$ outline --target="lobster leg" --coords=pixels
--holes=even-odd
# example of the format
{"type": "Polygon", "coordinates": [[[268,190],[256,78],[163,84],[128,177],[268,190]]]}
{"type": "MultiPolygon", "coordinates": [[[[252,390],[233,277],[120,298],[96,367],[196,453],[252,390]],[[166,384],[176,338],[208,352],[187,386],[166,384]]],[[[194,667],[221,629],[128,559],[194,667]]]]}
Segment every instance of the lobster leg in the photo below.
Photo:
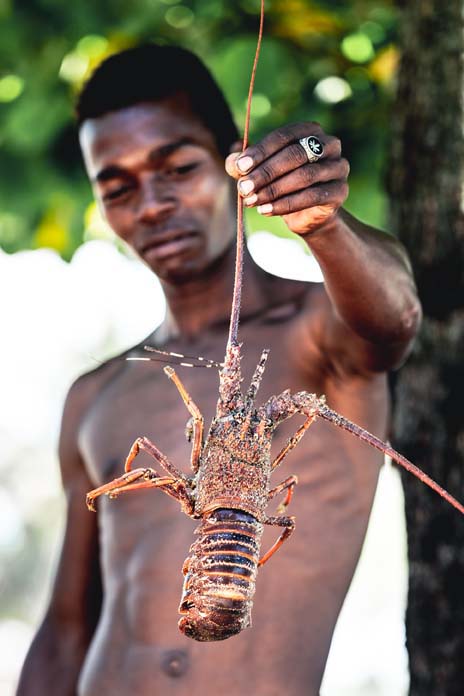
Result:
{"type": "Polygon", "coordinates": [[[198,471],[200,458],[203,442],[204,419],[199,409],[191,398],[178,376],[172,367],[168,366],[163,369],[167,375],[175,384],[185,404],[193,419],[193,441],[191,453],[191,466],[194,473],[198,471]]]}
{"type": "Polygon", "coordinates": [[[180,502],[183,510],[186,514],[191,515],[194,510],[194,503],[188,489],[183,481],[169,477],[161,477],[152,469],[149,468],[145,469],[137,469],[122,476],[89,492],[86,499],[87,505],[90,510],[95,511],[94,499],[105,493],[109,498],[116,498],[122,493],[149,488],[158,488],[180,502]]]}
{"type": "Polygon", "coordinates": [[[276,457],[273,462],[271,466],[271,470],[274,470],[282,461],[285,457],[299,442],[305,433],[306,431],[315,420],[317,416],[315,415],[310,415],[306,420],[300,427],[296,432],[294,436],[289,439],[287,443],[282,449],[276,457]]]}
{"type": "Polygon", "coordinates": [[[110,498],[116,498],[122,493],[135,490],[139,490],[147,488],[158,488],[181,503],[183,511],[190,516],[194,513],[194,502],[190,494],[188,489],[183,482],[169,477],[160,477],[155,480],[152,479],[140,481],[130,484],[121,486],[111,490],[108,494],[110,498]]]}
{"type": "Polygon", "coordinates": [[[265,524],[285,527],[284,531],[272,546],[261,558],[258,563],[259,567],[268,561],[280,547],[284,541],[288,539],[295,529],[295,518],[293,517],[273,516],[275,517],[265,517],[263,520],[263,524],[265,524]]]}
{"type": "Polygon", "coordinates": [[[187,486],[190,482],[185,475],[180,472],[158,448],[146,437],[140,437],[135,440],[126,459],[125,466],[125,472],[128,473],[132,470],[132,462],[141,450],[145,451],[153,457],[174,479],[183,481],[187,486]]]}
{"type": "Polygon", "coordinates": [[[287,494],[283,502],[278,506],[277,511],[279,514],[283,513],[290,502],[292,498],[295,485],[298,483],[298,479],[296,475],[292,475],[282,482],[277,486],[268,492],[268,500],[272,499],[276,495],[285,490],[287,490],[287,494]]]}
{"type": "Polygon", "coordinates": [[[142,478],[146,481],[149,476],[153,476],[158,477],[158,475],[153,469],[145,468],[139,468],[132,471],[128,472],[112,481],[107,483],[88,492],[86,498],[86,502],[87,506],[90,510],[95,511],[94,503],[94,499],[104,494],[110,494],[115,489],[122,486],[129,485],[142,478]]]}
{"type": "Polygon", "coordinates": [[[107,493],[110,497],[115,497],[122,492],[138,489],[157,487],[176,499],[181,503],[183,511],[188,515],[193,514],[194,503],[190,494],[190,482],[147,437],[139,437],[133,444],[126,459],[125,466],[125,473],[112,481],[92,490],[87,494],[86,501],[89,509],[95,511],[94,502],[95,498],[107,493]],[[153,468],[142,468],[132,469],[132,462],[141,450],[146,451],[172,476],[162,478],[153,468]]]}

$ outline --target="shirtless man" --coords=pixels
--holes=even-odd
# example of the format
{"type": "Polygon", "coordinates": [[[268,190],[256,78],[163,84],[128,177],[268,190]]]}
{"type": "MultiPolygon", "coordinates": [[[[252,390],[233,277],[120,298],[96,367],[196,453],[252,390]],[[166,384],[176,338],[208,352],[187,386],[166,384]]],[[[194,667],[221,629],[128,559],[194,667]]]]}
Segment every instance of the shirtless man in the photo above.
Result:
{"type": "MultiPolygon", "coordinates": [[[[417,328],[420,310],[405,253],[394,239],[361,223],[340,208],[347,195],[348,164],[341,156],[340,142],[313,123],[300,123],[274,131],[238,158],[237,134],[222,95],[193,55],[178,49],[154,46],[126,52],[105,61],[85,88],[78,105],[81,147],[98,202],[112,228],[160,278],[169,305],[164,323],[131,354],[141,356],[144,343],[185,354],[223,359],[227,337],[234,269],[236,179],[247,205],[259,207],[263,215],[282,215],[289,228],[302,236],[319,262],[325,277],[325,285],[284,280],[265,273],[246,256],[240,335],[246,384],[264,346],[271,350],[260,393],[260,401],[287,388],[325,394],[330,407],[385,439],[389,404],[385,371],[402,362],[417,328]],[[312,133],[325,145],[324,157],[312,164],[297,140],[312,133]]],[[[156,489],[123,494],[116,500],[98,498],[96,515],[85,508],[86,492],[121,474],[129,447],[140,434],[148,437],[181,469],[187,473],[191,449],[183,434],[189,413],[160,365],[114,359],[79,379],[71,388],[64,411],[60,448],[61,465],[68,506],[65,539],[49,608],[25,661],[18,696],[170,696],[317,695],[336,621],[360,553],[382,460],[378,452],[329,424],[319,420],[285,462],[278,481],[296,472],[299,482],[288,514],[296,515],[297,527],[291,539],[258,574],[252,627],[221,643],[198,643],[182,635],[177,628],[182,566],[197,524],[182,513],[177,502],[156,489]]],[[[216,407],[218,382],[215,370],[179,369],[182,380],[209,423],[216,407]]],[[[299,424],[298,417],[279,427],[273,445],[276,453],[299,424]]],[[[276,528],[266,529],[263,550],[276,538],[276,528]]],[[[157,466],[142,452],[136,465],[157,466]]]]}

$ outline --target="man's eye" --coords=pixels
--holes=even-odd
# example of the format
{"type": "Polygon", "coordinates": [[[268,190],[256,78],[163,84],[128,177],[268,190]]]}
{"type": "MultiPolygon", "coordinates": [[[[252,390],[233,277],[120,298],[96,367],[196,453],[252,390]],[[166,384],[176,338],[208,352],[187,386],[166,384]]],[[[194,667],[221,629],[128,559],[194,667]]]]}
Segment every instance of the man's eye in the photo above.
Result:
{"type": "Polygon", "coordinates": [[[187,174],[195,169],[199,166],[199,163],[195,162],[191,163],[178,167],[174,167],[167,170],[167,175],[174,178],[177,176],[181,177],[187,174]]]}
{"type": "Polygon", "coordinates": [[[127,185],[124,185],[117,188],[107,191],[102,196],[103,201],[113,201],[124,196],[126,194],[131,190],[131,186],[127,185]]]}

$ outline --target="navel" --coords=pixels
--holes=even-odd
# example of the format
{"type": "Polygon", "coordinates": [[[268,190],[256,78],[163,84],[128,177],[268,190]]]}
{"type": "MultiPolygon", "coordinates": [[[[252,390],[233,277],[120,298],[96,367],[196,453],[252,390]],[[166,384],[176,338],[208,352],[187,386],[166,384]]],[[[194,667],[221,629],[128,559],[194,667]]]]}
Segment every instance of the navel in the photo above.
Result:
{"type": "Polygon", "coordinates": [[[189,657],[187,651],[178,649],[173,649],[164,651],[161,658],[161,668],[165,674],[174,678],[183,676],[189,670],[189,657]]]}

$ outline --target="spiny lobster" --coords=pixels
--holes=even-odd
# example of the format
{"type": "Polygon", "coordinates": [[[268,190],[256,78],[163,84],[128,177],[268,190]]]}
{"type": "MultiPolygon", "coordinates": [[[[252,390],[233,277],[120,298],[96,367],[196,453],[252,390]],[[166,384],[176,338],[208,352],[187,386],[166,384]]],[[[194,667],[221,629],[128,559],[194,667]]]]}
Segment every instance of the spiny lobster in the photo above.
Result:
{"type": "MultiPolygon", "coordinates": [[[[179,501],[185,514],[201,521],[196,531],[197,537],[183,566],[184,584],[179,611],[181,615],[179,627],[184,634],[198,641],[215,641],[229,638],[251,624],[251,612],[257,569],[269,559],[295,529],[294,518],[279,514],[270,518],[265,512],[269,500],[285,491],[285,498],[276,512],[283,513],[291,499],[298,477],[292,476],[270,489],[270,479],[273,471],[297,444],[317,417],[323,418],[380,450],[432,488],[464,514],[464,507],[422,471],[384,442],[330,409],[323,398],[304,391],[294,394],[287,390],[258,407],[254,403],[268,356],[268,350],[264,350],[245,395],[241,389],[241,348],[238,339],[243,257],[243,204],[238,196],[237,252],[230,328],[224,361],[221,365],[205,358],[198,359],[204,367],[219,367],[219,397],[216,411],[206,439],[203,443],[204,418],[172,367],[167,366],[163,369],[176,386],[192,418],[192,427],[189,435],[192,439],[191,464],[194,475],[189,477],[180,472],[152,442],[144,437],[138,438],[131,447],[122,476],[89,492],[87,498],[88,509],[94,509],[94,499],[104,493],[113,498],[123,492],[156,487],[179,501]],[[274,431],[281,422],[297,413],[307,418],[272,462],[270,451],[274,431]],[[263,557],[259,557],[263,525],[275,525],[283,528],[281,535],[263,557]],[[152,468],[132,468],[132,462],[140,450],[147,451],[169,475],[161,476],[152,468]]],[[[262,0],[259,39],[250,85],[243,149],[247,146],[251,98],[263,27],[263,4],[262,0]]]]}

